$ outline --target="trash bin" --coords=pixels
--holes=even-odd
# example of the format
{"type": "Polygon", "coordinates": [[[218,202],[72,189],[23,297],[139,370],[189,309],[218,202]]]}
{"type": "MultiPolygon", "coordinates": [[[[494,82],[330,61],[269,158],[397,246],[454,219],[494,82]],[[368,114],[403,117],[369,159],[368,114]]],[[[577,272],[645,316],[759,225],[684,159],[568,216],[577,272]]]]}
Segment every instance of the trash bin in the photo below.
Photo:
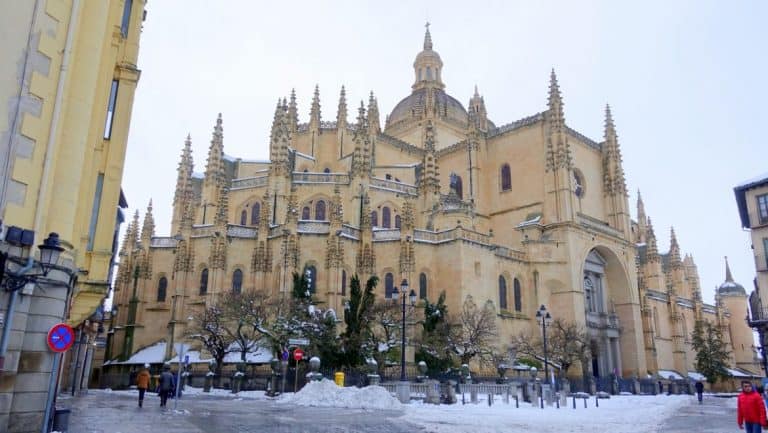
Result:
{"type": "Polygon", "coordinates": [[[334,378],[335,384],[341,387],[344,387],[345,376],[344,372],[336,372],[334,376],[334,378]]]}
{"type": "Polygon", "coordinates": [[[71,409],[67,408],[57,408],[54,413],[53,426],[53,431],[65,433],[69,432],[68,427],[71,409]]]}

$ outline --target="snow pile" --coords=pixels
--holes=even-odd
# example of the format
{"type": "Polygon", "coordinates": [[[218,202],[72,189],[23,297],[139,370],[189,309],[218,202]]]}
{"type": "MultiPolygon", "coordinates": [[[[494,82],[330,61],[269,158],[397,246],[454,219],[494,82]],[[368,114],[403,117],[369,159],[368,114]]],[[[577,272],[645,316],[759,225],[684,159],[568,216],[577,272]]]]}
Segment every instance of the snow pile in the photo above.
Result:
{"type": "Polygon", "coordinates": [[[359,409],[397,410],[403,407],[400,402],[389,393],[385,388],[378,386],[369,386],[364,388],[348,387],[341,388],[329,379],[316,382],[310,382],[295,395],[285,397],[281,402],[302,406],[325,407],[333,407],[359,409]]]}

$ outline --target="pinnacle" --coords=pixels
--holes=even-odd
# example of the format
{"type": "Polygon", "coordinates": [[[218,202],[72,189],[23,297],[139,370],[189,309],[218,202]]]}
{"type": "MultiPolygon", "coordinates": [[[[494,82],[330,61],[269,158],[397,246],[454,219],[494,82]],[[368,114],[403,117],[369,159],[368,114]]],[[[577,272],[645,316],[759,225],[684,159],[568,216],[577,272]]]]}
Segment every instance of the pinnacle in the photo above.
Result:
{"type": "Polygon", "coordinates": [[[423,49],[426,50],[430,50],[430,52],[433,48],[433,45],[430,32],[429,29],[430,24],[428,21],[425,25],[426,29],[424,40],[423,49]]]}
{"type": "Polygon", "coordinates": [[[474,95],[472,96],[476,97],[479,97],[478,87],[476,83],[474,86],[474,95]]]}
{"type": "Polygon", "coordinates": [[[551,70],[550,79],[549,98],[548,103],[550,108],[552,108],[556,105],[561,105],[562,103],[560,91],[558,82],[557,78],[554,68],[551,70]]]}
{"type": "Polygon", "coordinates": [[[726,282],[734,282],[730,268],[727,256],[725,256],[726,272],[726,282]]]}

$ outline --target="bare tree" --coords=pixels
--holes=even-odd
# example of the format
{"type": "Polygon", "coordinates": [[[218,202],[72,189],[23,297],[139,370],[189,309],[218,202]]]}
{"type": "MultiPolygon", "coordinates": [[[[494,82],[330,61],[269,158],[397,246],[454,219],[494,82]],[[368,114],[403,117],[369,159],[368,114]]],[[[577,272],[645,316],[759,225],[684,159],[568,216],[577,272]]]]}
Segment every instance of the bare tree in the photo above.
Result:
{"type": "Polygon", "coordinates": [[[225,318],[222,309],[217,306],[212,306],[192,314],[192,321],[190,326],[187,331],[188,338],[200,341],[205,348],[213,357],[216,362],[216,374],[220,376],[224,359],[227,354],[231,352],[231,347],[234,339],[225,329],[225,318]]]}
{"type": "Polygon", "coordinates": [[[219,297],[219,306],[223,313],[224,319],[222,329],[233,341],[240,350],[242,362],[245,362],[247,353],[257,346],[263,335],[257,330],[267,322],[269,314],[268,310],[269,302],[268,294],[261,291],[250,291],[243,293],[228,292],[219,297]]]}
{"type": "MultiPolygon", "coordinates": [[[[563,375],[567,375],[568,370],[577,362],[581,362],[584,366],[590,355],[590,340],[583,327],[575,323],[558,318],[553,321],[547,328],[547,350],[548,360],[560,366],[563,375]]],[[[525,355],[540,360],[544,358],[542,337],[540,332],[534,335],[530,333],[521,333],[514,337],[511,344],[516,350],[519,355],[525,355]]]]}
{"type": "Polygon", "coordinates": [[[478,307],[471,296],[467,296],[464,302],[457,322],[449,335],[449,345],[452,351],[460,357],[461,364],[467,364],[476,357],[481,363],[492,362],[493,345],[498,335],[496,323],[496,313],[493,304],[489,299],[482,307],[478,307]]]}

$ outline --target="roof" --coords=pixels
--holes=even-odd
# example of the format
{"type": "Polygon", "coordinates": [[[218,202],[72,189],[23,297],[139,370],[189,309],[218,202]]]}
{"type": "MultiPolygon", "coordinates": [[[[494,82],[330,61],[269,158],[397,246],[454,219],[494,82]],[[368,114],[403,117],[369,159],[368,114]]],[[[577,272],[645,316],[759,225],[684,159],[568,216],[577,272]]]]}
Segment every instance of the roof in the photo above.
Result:
{"type": "Polygon", "coordinates": [[[743,182],[735,187],[734,186],[734,191],[742,225],[742,228],[751,228],[750,224],[745,195],[747,190],[766,185],[768,185],[768,173],[764,174],[743,182]]]}
{"type": "Polygon", "coordinates": [[[661,377],[667,379],[683,379],[683,376],[678,373],[678,372],[671,370],[658,370],[657,374],[661,377]]]}
{"type": "MultiPolygon", "coordinates": [[[[401,100],[394,108],[388,118],[388,124],[392,125],[398,122],[418,116],[423,113],[426,108],[428,88],[422,88],[413,91],[410,95],[401,100]]],[[[463,124],[468,124],[468,113],[461,103],[441,89],[433,89],[435,98],[435,103],[442,117],[450,119],[463,124]]]]}

